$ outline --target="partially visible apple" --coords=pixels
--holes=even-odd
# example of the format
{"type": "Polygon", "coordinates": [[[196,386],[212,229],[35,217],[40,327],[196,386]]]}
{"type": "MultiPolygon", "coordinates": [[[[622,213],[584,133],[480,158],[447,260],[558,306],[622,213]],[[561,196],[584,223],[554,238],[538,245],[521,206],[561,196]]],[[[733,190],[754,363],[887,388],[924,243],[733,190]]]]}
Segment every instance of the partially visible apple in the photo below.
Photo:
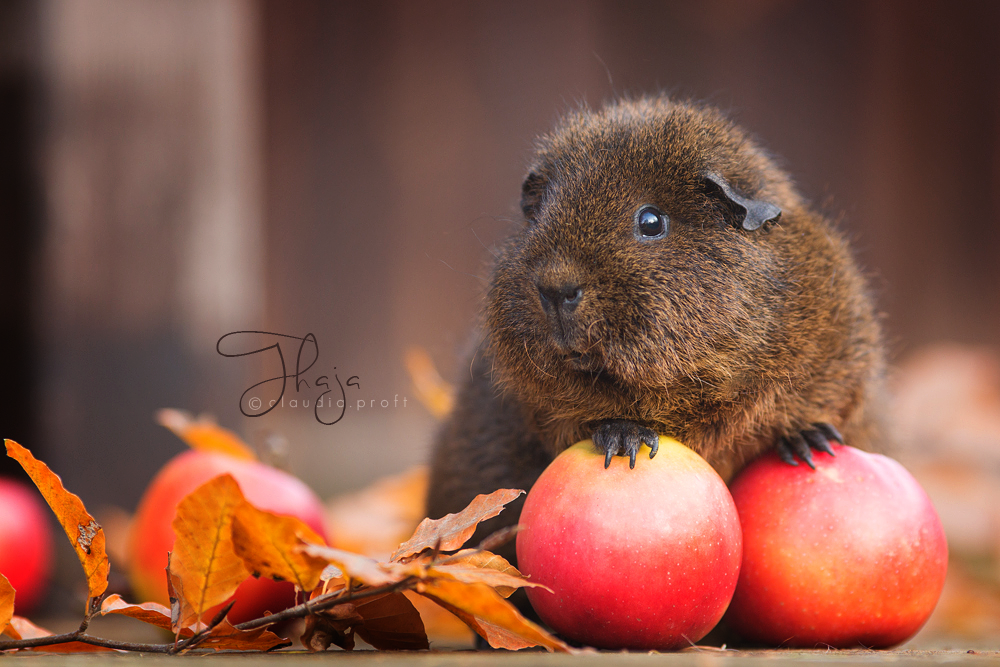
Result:
{"type": "Polygon", "coordinates": [[[790,466],[771,453],[750,464],[730,485],[740,517],[744,539],[744,558],[736,592],[726,618],[731,625],[749,639],[773,646],[892,647],[914,635],[932,613],[943,587],[948,557],[945,535],[939,519],[927,495],[912,476],[894,459],[834,444],[835,455],[814,453],[815,471],[804,465],[790,466]]]}
{"type": "Polygon", "coordinates": [[[742,553],[741,532],[734,504],[722,479],[700,456],[672,439],[660,437],[658,454],[649,460],[649,448],[643,445],[633,470],[625,457],[615,457],[605,470],[604,457],[588,439],[561,453],[533,485],[524,504],[516,546],[519,568],[535,582],[548,586],[553,592],[540,588],[527,588],[528,597],[541,619],[563,636],[589,646],[612,649],[677,649],[702,638],[721,618],[735,589],[742,553]]]}
{"type": "Polygon", "coordinates": [[[20,616],[29,613],[44,597],[50,580],[53,558],[53,541],[51,525],[51,512],[38,492],[33,488],[8,478],[0,477],[0,573],[5,576],[15,590],[15,610],[20,616]]]}
{"type": "MultiPolygon", "coordinates": [[[[169,604],[166,585],[167,552],[172,549],[174,538],[172,524],[177,505],[182,498],[202,484],[223,473],[232,473],[248,501],[257,507],[274,513],[297,516],[320,535],[325,537],[322,502],[299,478],[254,460],[243,459],[212,451],[188,450],[171,459],[151,482],[139,504],[129,535],[129,577],[132,588],[141,601],[154,601],[169,604]]],[[[294,604],[294,589],[291,583],[250,577],[241,584],[236,593],[236,602],[229,614],[230,621],[237,623],[260,617],[265,611],[276,612],[294,604]]]]}

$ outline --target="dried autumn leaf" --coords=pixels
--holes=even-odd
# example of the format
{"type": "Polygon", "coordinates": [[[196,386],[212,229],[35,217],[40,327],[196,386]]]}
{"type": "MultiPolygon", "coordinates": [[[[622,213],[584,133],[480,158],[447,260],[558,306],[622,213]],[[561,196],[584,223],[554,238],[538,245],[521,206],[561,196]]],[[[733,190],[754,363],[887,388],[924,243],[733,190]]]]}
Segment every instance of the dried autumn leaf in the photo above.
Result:
{"type": "Polygon", "coordinates": [[[435,578],[420,583],[416,588],[417,592],[437,602],[460,618],[489,642],[491,647],[515,650],[541,645],[550,651],[573,652],[570,647],[521,615],[513,605],[503,598],[492,587],[478,583],[466,584],[453,579],[435,578]]]}
{"type": "Polygon", "coordinates": [[[198,648],[210,648],[217,650],[267,651],[283,646],[291,645],[289,641],[277,635],[264,627],[245,630],[238,629],[224,618],[219,624],[212,628],[206,639],[198,643],[198,648]]]}
{"type": "Polygon", "coordinates": [[[427,518],[420,523],[412,537],[393,554],[390,560],[395,561],[417,554],[424,550],[437,547],[442,551],[451,551],[460,548],[474,533],[480,522],[498,515],[508,503],[525,493],[523,490],[501,489],[487,495],[479,494],[463,511],[434,520],[427,518]]]}
{"type": "Polygon", "coordinates": [[[400,592],[391,592],[364,599],[343,603],[307,618],[306,628],[301,638],[303,645],[313,652],[326,650],[331,643],[345,650],[353,650],[355,633],[374,648],[381,650],[425,650],[430,647],[420,614],[409,599],[400,592]]]}
{"type": "Polygon", "coordinates": [[[427,572],[428,576],[442,576],[466,583],[482,583],[494,588],[506,599],[519,587],[539,587],[546,588],[544,585],[528,581],[518,570],[502,557],[491,552],[472,549],[458,552],[444,563],[431,566],[427,572]]]}
{"type": "Polygon", "coordinates": [[[363,584],[374,587],[397,583],[407,576],[396,568],[387,569],[373,559],[349,552],[308,542],[300,542],[298,547],[299,551],[325,564],[329,563],[337,567],[341,573],[363,584]]]}
{"type": "Polygon", "coordinates": [[[4,575],[0,574],[0,632],[7,627],[13,615],[14,610],[15,590],[4,575]]]}
{"type": "Polygon", "coordinates": [[[443,419],[451,412],[454,402],[455,389],[441,377],[428,353],[422,348],[414,346],[409,348],[406,352],[404,361],[418,398],[433,416],[438,419],[443,419]]]}
{"type": "Polygon", "coordinates": [[[140,604],[131,604],[126,602],[116,593],[103,600],[100,611],[101,615],[113,614],[124,615],[167,630],[172,630],[171,615],[171,610],[165,606],[155,602],[148,602],[140,604]]]}
{"type": "Polygon", "coordinates": [[[300,550],[301,539],[316,544],[324,544],[324,540],[297,517],[276,514],[258,509],[245,500],[235,508],[232,527],[232,539],[235,552],[243,561],[247,569],[253,573],[282,581],[291,581],[302,591],[311,591],[318,585],[327,562],[300,550]]]}
{"type": "MultiPolygon", "coordinates": [[[[25,618],[18,616],[13,616],[5,632],[10,636],[16,639],[31,639],[51,636],[55,634],[35,624],[25,618]]],[[[114,649],[84,643],[76,641],[70,641],[57,644],[26,649],[35,652],[52,652],[61,653],[84,652],[119,652],[114,649]]]]}
{"type": "Polygon", "coordinates": [[[236,589],[250,574],[233,549],[232,532],[234,510],[245,502],[237,483],[231,475],[225,474],[206,482],[179,502],[172,526],[176,537],[168,570],[174,578],[173,584],[180,603],[180,613],[174,628],[199,625],[204,613],[232,596],[236,589]]]}
{"type": "Polygon", "coordinates": [[[354,603],[356,613],[363,619],[362,623],[354,628],[357,635],[374,648],[381,650],[429,650],[429,643],[420,614],[410,601],[400,591],[381,596],[360,600],[354,603]]]}
{"type": "Polygon", "coordinates": [[[59,477],[48,468],[46,464],[34,458],[31,452],[12,440],[5,440],[7,455],[17,460],[35,484],[59,521],[70,540],[83,567],[87,581],[89,598],[93,599],[103,594],[107,588],[110,565],[105,548],[105,536],[101,527],[86,510],[80,498],[65,489],[59,477]]]}
{"type": "Polygon", "coordinates": [[[188,412],[165,408],[158,411],[156,417],[158,423],[172,431],[193,449],[223,453],[240,459],[257,460],[255,453],[235,433],[217,425],[208,415],[200,415],[196,421],[188,412]]]}

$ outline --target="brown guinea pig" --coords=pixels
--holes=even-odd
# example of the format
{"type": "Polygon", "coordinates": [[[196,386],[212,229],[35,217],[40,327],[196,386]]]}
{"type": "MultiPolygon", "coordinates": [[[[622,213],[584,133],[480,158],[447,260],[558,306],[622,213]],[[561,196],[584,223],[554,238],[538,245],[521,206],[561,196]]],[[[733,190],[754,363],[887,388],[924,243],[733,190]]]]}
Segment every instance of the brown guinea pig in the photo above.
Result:
{"type": "MultiPolygon", "coordinates": [[[[568,115],[553,132],[541,138],[521,192],[524,224],[499,251],[487,297],[482,337],[451,417],[442,429],[433,456],[428,512],[433,518],[462,509],[477,494],[504,488],[528,488],[557,453],[588,437],[608,456],[623,455],[633,460],[642,441],[655,447],[657,433],[674,437],[706,458],[727,479],[758,454],[775,447],[789,464],[811,464],[811,449],[826,449],[830,439],[868,448],[873,426],[872,404],[884,371],[881,332],[867,288],[843,238],[826,219],[809,209],[786,175],[748,135],[715,110],[659,96],[620,101],[597,111],[584,109],[568,115]]],[[[484,526],[484,532],[517,521],[518,506],[484,526]]]]}

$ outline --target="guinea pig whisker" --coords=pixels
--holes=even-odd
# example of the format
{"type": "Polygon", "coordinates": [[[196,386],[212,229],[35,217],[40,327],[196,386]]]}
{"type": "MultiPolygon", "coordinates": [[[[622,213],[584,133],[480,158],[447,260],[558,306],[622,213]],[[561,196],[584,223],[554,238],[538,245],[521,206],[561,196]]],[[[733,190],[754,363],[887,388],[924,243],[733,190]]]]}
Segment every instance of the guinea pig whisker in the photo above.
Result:
{"type": "Polygon", "coordinates": [[[555,380],[555,376],[547,372],[540,367],[538,365],[531,357],[529,350],[528,351],[527,341],[524,341],[525,354],[528,359],[535,367],[539,372],[546,376],[555,380]]]}

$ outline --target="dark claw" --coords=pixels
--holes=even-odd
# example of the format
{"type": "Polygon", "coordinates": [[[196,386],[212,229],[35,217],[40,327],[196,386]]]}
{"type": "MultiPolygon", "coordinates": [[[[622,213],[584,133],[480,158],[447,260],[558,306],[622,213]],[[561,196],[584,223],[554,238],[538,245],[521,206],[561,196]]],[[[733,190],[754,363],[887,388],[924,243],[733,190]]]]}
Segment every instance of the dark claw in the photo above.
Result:
{"type": "Polygon", "coordinates": [[[657,454],[658,450],[658,437],[654,437],[652,440],[652,443],[646,443],[650,445],[651,452],[650,450],[649,458],[651,459],[657,454]]]}
{"type": "MultiPolygon", "coordinates": [[[[825,436],[829,440],[834,440],[843,446],[844,442],[843,437],[837,429],[832,425],[828,423],[816,423],[812,425],[825,436]]],[[[833,450],[828,448],[829,453],[833,456],[833,450]]]]}
{"type": "Polygon", "coordinates": [[[818,430],[807,430],[802,433],[811,448],[831,455],[831,456],[835,455],[834,452],[830,446],[828,437],[818,430]]]}
{"type": "Polygon", "coordinates": [[[835,455],[830,443],[831,439],[843,445],[842,437],[835,427],[826,423],[815,423],[812,429],[806,429],[797,434],[785,436],[779,441],[776,449],[779,456],[786,464],[797,465],[796,456],[815,470],[815,466],[812,457],[812,450],[835,455]]]}
{"type": "Polygon", "coordinates": [[[597,447],[605,452],[605,468],[609,467],[614,455],[629,456],[630,468],[634,468],[638,450],[644,442],[651,447],[651,456],[656,453],[658,442],[657,434],[653,430],[630,421],[624,420],[610,420],[600,423],[595,429],[593,439],[597,447]]]}
{"type": "Polygon", "coordinates": [[[815,469],[809,444],[806,441],[802,434],[795,434],[783,438],[779,447],[787,450],[792,458],[796,455],[807,464],[810,468],[815,469]]]}
{"type": "Polygon", "coordinates": [[[775,451],[784,463],[794,466],[798,466],[798,463],[795,459],[791,449],[787,447],[784,437],[778,444],[775,451]]]}

